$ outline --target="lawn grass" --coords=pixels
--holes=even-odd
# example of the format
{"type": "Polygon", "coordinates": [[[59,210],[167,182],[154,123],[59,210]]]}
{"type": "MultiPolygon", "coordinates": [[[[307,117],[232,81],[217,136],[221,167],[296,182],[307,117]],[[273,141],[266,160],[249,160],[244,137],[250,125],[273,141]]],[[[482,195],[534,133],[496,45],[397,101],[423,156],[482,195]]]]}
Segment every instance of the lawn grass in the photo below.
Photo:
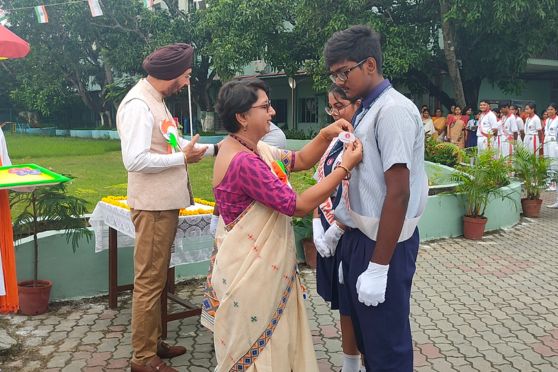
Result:
{"type": "MultiPolygon", "coordinates": [[[[71,175],[74,179],[68,186],[68,190],[72,194],[87,200],[90,213],[98,201],[103,197],[109,195],[126,195],[127,181],[127,174],[122,163],[120,148],[120,142],[115,140],[101,140],[55,137],[31,136],[12,134],[6,134],[6,138],[9,154],[13,164],[33,163],[50,169],[58,173],[71,175]]],[[[214,158],[205,158],[199,163],[189,165],[189,172],[194,196],[209,200],[214,200],[211,183],[214,158]]],[[[309,187],[311,171],[295,173],[291,177],[291,183],[298,193],[309,187]]]]}

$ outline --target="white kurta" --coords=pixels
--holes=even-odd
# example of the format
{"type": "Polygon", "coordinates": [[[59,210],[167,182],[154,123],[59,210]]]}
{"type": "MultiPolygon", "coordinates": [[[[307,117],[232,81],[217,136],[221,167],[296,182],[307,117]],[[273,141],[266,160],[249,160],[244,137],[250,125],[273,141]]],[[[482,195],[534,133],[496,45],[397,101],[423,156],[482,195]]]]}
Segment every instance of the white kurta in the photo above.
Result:
{"type": "Polygon", "coordinates": [[[539,140],[538,131],[542,129],[542,125],[539,117],[536,114],[532,117],[528,117],[525,122],[525,128],[524,130],[525,134],[524,141],[524,145],[532,154],[538,150],[540,144],[539,140]]]}
{"type": "MultiPolygon", "coordinates": [[[[6,141],[2,130],[0,128],[0,158],[2,166],[6,166],[11,165],[11,161],[8,155],[6,141]]],[[[5,292],[4,275],[2,265],[2,257],[0,251],[0,296],[3,296],[7,293],[5,292]]]]}
{"type": "Polygon", "coordinates": [[[558,168],[558,144],[557,140],[558,132],[558,115],[553,119],[549,118],[547,121],[547,124],[545,128],[544,149],[544,155],[552,159],[551,168],[556,171],[558,168]]]}
{"type": "Polygon", "coordinates": [[[493,136],[493,130],[498,128],[497,118],[494,112],[490,111],[485,112],[487,113],[482,113],[480,119],[479,117],[477,132],[477,146],[478,152],[484,151],[488,148],[493,146],[493,138],[488,138],[493,136]]]}
{"type": "Polygon", "coordinates": [[[513,153],[514,133],[518,133],[517,123],[515,115],[511,114],[505,118],[501,125],[499,129],[500,147],[500,156],[504,157],[508,156],[513,153]]]}
{"type": "MultiPolygon", "coordinates": [[[[516,116],[516,123],[518,130],[518,131],[520,134],[523,130],[524,132],[524,123],[523,119],[519,116],[516,116]]],[[[519,135],[517,141],[519,143],[523,143],[523,141],[521,137],[521,135],[519,135]]]]}

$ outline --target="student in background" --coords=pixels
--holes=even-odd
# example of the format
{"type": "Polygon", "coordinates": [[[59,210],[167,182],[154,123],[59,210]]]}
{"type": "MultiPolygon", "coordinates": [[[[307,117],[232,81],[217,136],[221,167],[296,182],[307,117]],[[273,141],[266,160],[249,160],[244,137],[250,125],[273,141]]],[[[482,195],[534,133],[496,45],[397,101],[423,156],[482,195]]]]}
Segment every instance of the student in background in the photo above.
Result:
{"type": "MultiPolygon", "coordinates": [[[[313,223],[313,239],[319,254],[317,261],[316,276],[317,292],[324,300],[330,302],[331,309],[339,309],[342,341],[343,359],[343,364],[341,372],[359,372],[361,365],[361,359],[357,344],[348,306],[346,302],[339,300],[341,296],[346,296],[347,289],[340,278],[338,269],[340,261],[340,241],[344,232],[344,226],[335,220],[335,207],[339,204],[342,193],[343,184],[340,184],[328,199],[318,207],[315,213],[313,223]]],[[[335,120],[344,119],[350,122],[361,103],[360,99],[355,97],[349,100],[344,90],[333,84],[328,94],[328,105],[325,112],[335,120]]],[[[343,151],[343,143],[338,139],[334,139],[317,166],[315,177],[319,183],[341,162],[343,151]]]]}
{"type": "Polygon", "coordinates": [[[287,145],[287,140],[285,135],[283,131],[276,125],[272,122],[270,122],[269,131],[261,140],[266,143],[272,146],[276,147],[280,149],[285,149],[287,145]]]}
{"type": "Polygon", "coordinates": [[[479,104],[479,108],[481,112],[478,123],[477,132],[477,144],[478,152],[484,151],[489,148],[493,148],[494,144],[493,138],[497,135],[498,127],[497,118],[495,114],[491,109],[489,103],[485,100],[481,100],[479,104]]]}
{"type": "Polygon", "coordinates": [[[446,118],[443,116],[441,108],[436,108],[434,117],[432,117],[433,123],[437,133],[436,132],[436,137],[440,140],[442,140],[445,135],[446,127],[446,118]]]}
{"type": "Polygon", "coordinates": [[[534,103],[530,103],[525,106],[525,113],[527,114],[527,118],[525,121],[525,126],[523,138],[524,138],[523,143],[531,153],[536,153],[539,149],[540,144],[543,143],[543,131],[541,121],[539,117],[536,113],[536,106],[534,103]]]}
{"type": "Polygon", "coordinates": [[[421,117],[423,124],[424,131],[427,136],[432,136],[436,134],[436,131],[433,122],[432,118],[430,117],[430,113],[429,109],[424,109],[423,111],[422,109],[421,117]]]}

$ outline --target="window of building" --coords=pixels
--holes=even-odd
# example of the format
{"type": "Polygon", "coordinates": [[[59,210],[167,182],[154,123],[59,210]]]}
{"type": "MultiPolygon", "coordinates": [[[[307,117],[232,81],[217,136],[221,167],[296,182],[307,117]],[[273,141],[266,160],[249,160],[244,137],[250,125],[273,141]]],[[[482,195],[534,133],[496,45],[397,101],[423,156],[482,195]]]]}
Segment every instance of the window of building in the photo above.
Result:
{"type": "Polygon", "coordinates": [[[551,102],[558,102],[558,81],[554,81],[551,86],[550,99],[551,102]]]}
{"type": "Polygon", "coordinates": [[[272,99],[272,106],[274,109],[276,113],[272,121],[276,124],[280,126],[286,125],[287,121],[287,100],[285,99],[272,99]]]}
{"type": "Polygon", "coordinates": [[[316,97],[311,97],[309,98],[300,98],[298,101],[298,105],[297,109],[298,113],[298,122],[305,123],[318,123],[318,103],[316,97]]]}

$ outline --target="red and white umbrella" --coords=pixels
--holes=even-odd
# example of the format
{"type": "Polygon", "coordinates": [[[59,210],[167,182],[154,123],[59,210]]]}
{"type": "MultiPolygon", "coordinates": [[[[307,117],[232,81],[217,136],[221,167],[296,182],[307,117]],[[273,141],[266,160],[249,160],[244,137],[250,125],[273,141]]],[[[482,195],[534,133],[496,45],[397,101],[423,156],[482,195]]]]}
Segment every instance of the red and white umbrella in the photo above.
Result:
{"type": "Polygon", "coordinates": [[[0,59],[7,59],[22,58],[26,56],[30,51],[30,47],[28,42],[22,39],[18,36],[5,27],[0,24],[0,59]]]}

